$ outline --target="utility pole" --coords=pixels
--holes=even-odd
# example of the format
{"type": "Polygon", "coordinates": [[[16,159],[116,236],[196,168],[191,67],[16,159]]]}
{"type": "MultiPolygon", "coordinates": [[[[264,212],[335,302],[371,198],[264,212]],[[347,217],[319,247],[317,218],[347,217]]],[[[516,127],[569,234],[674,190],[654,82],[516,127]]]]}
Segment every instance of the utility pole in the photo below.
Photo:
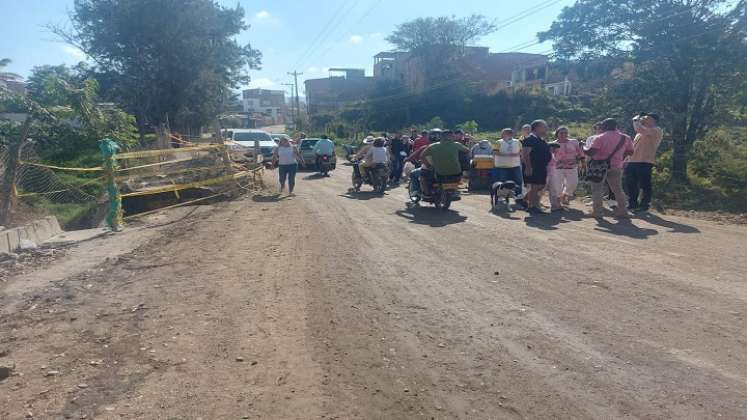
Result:
{"type": "Polygon", "coordinates": [[[292,83],[284,83],[280,85],[291,87],[290,93],[291,92],[290,96],[291,102],[290,110],[291,114],[291,119],[294,123],[295,125],[296,120],[293,103],[294,99],[293,88],[295,85],[292,83]]]}
{"type": "Polygon", "coordinates": [[[296,71],[292,72],[289,72],[288,75],[294,76],[295,91],[296,111],[296,115],[298,123],[297,125],[297,129],[301,129],[301,122],[300,103],[298,85],[298,77],[304,74],[296,71]]]}

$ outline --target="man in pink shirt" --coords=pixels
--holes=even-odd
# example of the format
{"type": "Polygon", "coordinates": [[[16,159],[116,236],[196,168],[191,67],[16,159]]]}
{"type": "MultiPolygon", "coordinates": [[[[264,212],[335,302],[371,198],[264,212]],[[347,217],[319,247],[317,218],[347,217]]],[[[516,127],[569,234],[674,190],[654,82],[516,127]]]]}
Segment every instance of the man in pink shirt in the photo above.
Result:
{"type": "Polygon", "coordinates": [[[630,137],[618,131],[616,119],[605,119],[602,124],[602,133],[591,138],[591,142],[586,145],[584,149],[585,153],[590,156],[592,160],[608,160],[610,164],[606,179],[598,183],[592,182],[592,194],[593,208],[592,217],[599,218],[603,217],[603,197],[605,182],[609,184],[610,188],[614,194],[619,205],[614,209],[614,216],[618,218],[625,218],[629,217],[625,204],[627,200],[622,185],[623,162],[626,157],[632,155],[634,151],[633,143],[630,137]]]}

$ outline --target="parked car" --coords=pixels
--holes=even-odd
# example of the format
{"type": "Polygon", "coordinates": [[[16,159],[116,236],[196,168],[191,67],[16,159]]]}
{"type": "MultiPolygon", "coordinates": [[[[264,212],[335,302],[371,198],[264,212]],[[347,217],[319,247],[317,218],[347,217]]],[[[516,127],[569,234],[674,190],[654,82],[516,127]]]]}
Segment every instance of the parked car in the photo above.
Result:
{"type": "Polygon", "coordinates": [[[316,156],[314,152],[314,147],[320,139],[316,138],[307,138],[300,140],[298,145],[299,151],[305,163],[303,169],[308,169],[316,167],[316,156]]]}
{"type": "Polygon", "coordinates": [[[255,129],[225,129],[223,132],[225,142],[231,149],[248,154],[261,153],[263,162],[271,162],[274,149],[277,146],[270,134],[264,131],[255,129]]]}

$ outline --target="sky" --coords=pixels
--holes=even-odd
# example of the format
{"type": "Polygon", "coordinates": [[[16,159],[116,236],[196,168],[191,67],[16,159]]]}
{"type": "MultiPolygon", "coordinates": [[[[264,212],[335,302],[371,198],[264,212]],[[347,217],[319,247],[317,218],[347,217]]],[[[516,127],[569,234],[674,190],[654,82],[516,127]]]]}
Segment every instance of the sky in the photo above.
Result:
{"type": "MultiPolygon", "coordinates": [[[[536,53],[545,52],[551,48],[549,44],[526,46],[536,41],[536,33],[548,28],[564,7],[572,4],[575,0],[467,0],[453,1],[431,0],[217,0],[224,6],[235,7],[237,3],[244,8],[249,29],[237,37],[240,43],[249,43],[263,53],[263,69],[251,71],[251,87],[291,90],[285,84],[293,81],[287,73],[296,70],[304,74],[298,79],[303,96],[303,79],[327,77],[329,68],[340,67],[363,68],[372,76],[373,56],[379,52],[391,50],[392,46],[384,39],[400,24],[419,17],[434,16],[466,16],[477,13],[497,22],[498,31],[482,39],[476,44],[489,47],[492,52],[516,51],[536,53]]],[[[86,59],[85,54],[73,47],[62,42],[44,27],[50,24],[66,25],[69,21],[68,15],[74,0],[0,0],[0,13],[2,20],[0,27],[0,58],[9,58],[13,61],[7,70],[27,77],[34,66],[49,64],[74,64],[86,59]]]]}

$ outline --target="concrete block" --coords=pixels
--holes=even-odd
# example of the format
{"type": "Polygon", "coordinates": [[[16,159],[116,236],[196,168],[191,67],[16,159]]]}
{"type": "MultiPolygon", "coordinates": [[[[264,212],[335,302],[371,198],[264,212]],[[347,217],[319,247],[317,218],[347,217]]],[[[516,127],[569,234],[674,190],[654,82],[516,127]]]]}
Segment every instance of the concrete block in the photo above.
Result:
{"type": "Polygon", "coordinates": [[[40,244],[49,239],[63,233],[58,221],[54,215],[46,218],[36,221],[28,225],[11,229],[0,231],[0,252],[13,252],[18,249],[21,240],[26,239],[38,244],[40,244]]]}
{"type": "Polygon", "coordinates": [[[10,243],[8,238],[6,234],[7,231],[0,231],[0,253],[9,253],[13,251],[10,247],[10,243]]]}
{"type": "Polygon", "coordinates": [[[19,228],[15,228],[13,229],[9,229],[4,232],[7,236],[8,241],[9,245],[9,252],[12,252],[16,250],[20,244],[20,236],[19,231],[18,233],[19,228]]]}
{"type": "Polygon", "coordinates": [[[18,233],[19,242],[21,240],[26,239],[34,241],[36,239],[30,235],[34,234],[33,229],[30,225],[26,225],[15,229],[18,233]]]}
{"type": "Polygon", "coordinates": [[[48,217],[32,223],[31,227],[33,228],[35,237],[35,242],[40,243],[48,239],[61,233],[61,230],[57,222],[56,218],[52,217],[48,217]]]}

